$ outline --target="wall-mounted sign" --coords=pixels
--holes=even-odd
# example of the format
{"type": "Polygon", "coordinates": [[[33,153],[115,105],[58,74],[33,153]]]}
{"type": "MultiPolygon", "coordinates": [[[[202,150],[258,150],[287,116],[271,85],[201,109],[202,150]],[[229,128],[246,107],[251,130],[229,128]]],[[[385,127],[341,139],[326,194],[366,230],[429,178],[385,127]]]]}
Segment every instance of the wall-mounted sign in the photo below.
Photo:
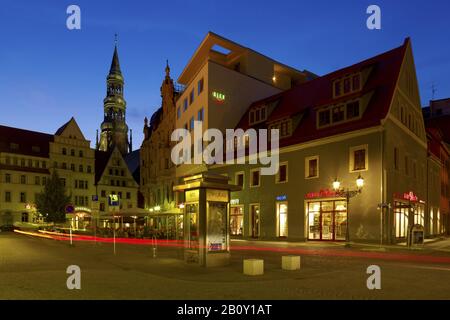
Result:
{"type": "Polygon", "coordinates": [[[337,193],[334,191],[327,189],[325,190],[321,190],[318,192],[311,192],[306,194],[305,197],[306,199],[325,198],[332,198],[337,196],[337,193]]]}
{"type": "Polygon", "coordinates": [[[226,97],[225,98],[225,94],[215,91],[213,91],[212,94],[213,98],[218,102],[222,103],[224,102],[226,97]]]}
{"type": "Polygon", "coordinates": [[[108,200],[109,206],[119,206],[119,199],[118,195],[110,194],[108,200]]]}
{"type": "Polygon", "coordinates": [[[418,196],[411,191],[410,192],[401,194],[402,193],[394,193],[394,198],[406,200],[413,202],[417,202],[419,201],[418,196]]]}
{"type": "Polygon", "coordinates": [[[98,195],[92,195],[92,200],[93,202],[97,202],[98,200],[98,195]]]}
{"type": "Polygon", "coordinates": [[[208,201],[227,202],[228,202],[228,191],[226,190],[219,190],[207,189],[206,200],[208,201]]]}
{"type": "Polygon", "coordinates": [[[73,205],[69,204],[70,205],[66,205],[65,210],[65,212],[69,214],[74,213],[75,209],[73,205]]]}
{"type": "Polygon", "coordinates": [[[231,199],[230,202],[231,205],[239,205],[240,201],[239,199],[231,199]]]}
{"type": "Polygon", "coordinates": [[[287,195],[279,195],[281,196],[277,196],[276,199],[278,201],[286,201],[287,199],[287,195]]]}
{"type": "Polygon", "coordinates": [[[185,201],[188,202],[194,202],[199,201],[199,190],[197,189],[195,190],[190,190],[185,192],[185,201]]]}
{"type": "Polygon", "coordinates": [[[91,213],[92,210],[90,208],[84,207],[75,207],[74,210],[76,212],[82,212],[91,213]]]}

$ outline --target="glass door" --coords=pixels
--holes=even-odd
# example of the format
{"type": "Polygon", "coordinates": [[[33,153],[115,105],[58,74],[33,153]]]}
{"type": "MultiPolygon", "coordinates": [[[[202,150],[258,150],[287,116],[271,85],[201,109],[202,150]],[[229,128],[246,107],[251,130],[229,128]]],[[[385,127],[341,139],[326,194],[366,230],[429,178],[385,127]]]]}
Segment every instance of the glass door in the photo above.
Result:
{"type": "Polygon", "coordinates": [[[333,240],[333,213],[331,212],[323,212],[322,215],[322,221],[321,225],[322,233],[322,240],[333,240]]]}

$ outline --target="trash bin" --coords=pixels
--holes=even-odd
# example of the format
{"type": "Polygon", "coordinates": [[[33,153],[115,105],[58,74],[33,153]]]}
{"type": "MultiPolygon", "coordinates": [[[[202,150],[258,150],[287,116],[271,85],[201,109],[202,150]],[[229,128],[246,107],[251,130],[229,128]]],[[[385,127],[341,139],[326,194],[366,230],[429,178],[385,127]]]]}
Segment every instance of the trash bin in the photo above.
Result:
{"type": "Polygon", "coordinates": [[[424,243],[424,227],[421,225],[417,225],[419,224],[415,225],[411,228],[411,233],[410,237],[411,241],[410,243],[412,246],[416,246],[423,245],[424,243]]]}

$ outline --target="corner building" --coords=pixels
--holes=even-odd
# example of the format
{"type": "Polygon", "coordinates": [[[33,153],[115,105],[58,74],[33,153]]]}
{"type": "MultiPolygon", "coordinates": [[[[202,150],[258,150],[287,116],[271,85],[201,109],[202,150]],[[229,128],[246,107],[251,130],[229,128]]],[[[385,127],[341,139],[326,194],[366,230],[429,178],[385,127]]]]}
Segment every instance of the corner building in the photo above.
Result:
{"type": "Polygon", "coordinates": [[[422,113],[412,50],[410,40],[406,39],[402,46],[351,66],[297,85],[287,90],[251,104],[236,127],[244,129],[255,128],[280,129],[280,167],[277,176],[261,176],[259,165],[216,165],[210,170],[215,173],[227,175],[234,183],[243,186],[243,191],[232,193],[230,230],[232,235],[248,238],[265,239],[336,241],[345,241],[348,227],[351,241],[394,243],[406,240],[408,227],[418,224],[429,230],[428,225],[439,207],[440,170],[439,161],[428,156],[427,140],[422,113]],[[364,178],[363,192],[348,200],[332,188],[333,182],[337,180],[344,190],[355,190],[358,177],[364,178]],[[429,190],[437,190],[437,197],[432,196],[429,190]]]}

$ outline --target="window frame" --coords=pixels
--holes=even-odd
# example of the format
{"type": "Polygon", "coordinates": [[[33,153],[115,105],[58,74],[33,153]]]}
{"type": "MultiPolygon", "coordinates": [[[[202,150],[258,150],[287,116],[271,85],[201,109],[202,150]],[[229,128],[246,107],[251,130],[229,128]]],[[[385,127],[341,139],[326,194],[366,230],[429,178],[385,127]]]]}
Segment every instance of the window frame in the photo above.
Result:
{"type": "Polygon", "coordinates": [[[256,188],[261,186],[261,170],[260,168],[250,169],[250,188],[256,188]],[[254,185],[253,182],[253,173],[255,172],[259,172],[258,185],[254,185]]]}
{"type": "Polygon", "coordinates": [[[245,175],[245,171],[237,171],[239,172],[235,172],[235,185],[240,186],[237,184],[238,180],[238,175],[242,175],[243,176],[243,180],[242,189],[245,189],[245,181],[246,183],[245,175]]]}
{"type": "Polygon", "coordinates": [[[311,156],[305,157],[305,179],[309,180],[312,179],[318,179],[320,176],[320,159],[319,155],[313,155],[315,156],[311,156]],[[311,176],[309,175],[310,167],[310,161],[312,160],[317,160],[317,172],[316,176],[311,176]]]}
{"type": "Polygon", "coordinates": [[[364,172],[369,170],[369,151],[368,144],[364,144],[362,145],[354,146],[349,148],[349,172],[351,173],[360,172],[364,172]],[[363,169],[354,169],[355,162],[355,158],[354,156],[355,152],[359,150],[363,150],[364,148],[365,152],[365,168],[363,169]]]}
{"type": "Polygon", "coordinates": [[[279,169],[276,175],[275,176],[275,184],[281,184],[288,183],[289,179],[289,170],[288,161],[284,161],[279,163],[279,169]],[[284,181],[280,181],[280,170],[281,166],[286,166],[286,180],[284,181]]]}

